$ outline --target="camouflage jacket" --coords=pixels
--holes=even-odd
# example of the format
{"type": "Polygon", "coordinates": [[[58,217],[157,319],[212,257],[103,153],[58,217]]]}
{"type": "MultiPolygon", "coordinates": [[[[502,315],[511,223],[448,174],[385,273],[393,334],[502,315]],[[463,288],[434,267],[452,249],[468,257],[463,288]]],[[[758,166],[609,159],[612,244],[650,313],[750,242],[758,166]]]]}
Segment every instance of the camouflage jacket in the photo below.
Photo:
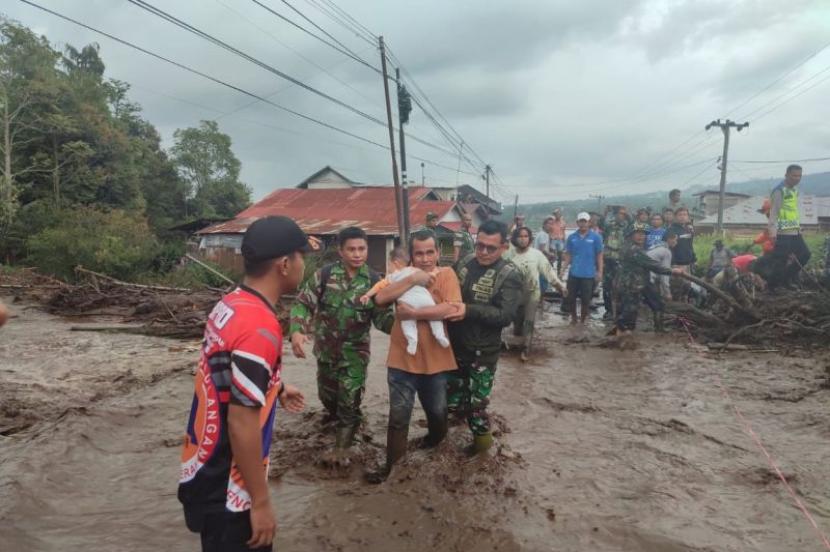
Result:
{"type": "Polygon", "coordinates": [[[620,222],[614,219],[605,224],[605,240],[603,254],[606,259],[619,259],[622,251],[625,245],[625,233],[629,225],[628,221],[620,222]]]}
{"type": "Polygon", "coordinates": [[[330,361],[340,358],[357,355],[368,359],[370,344],[370,325],[386,333],[390,333],[394,318],[391,307],[377,307],[371,299],[365,306],[360,304],[359,298],[371,289],[372,283],[368,266],[364,265],[350,281],[343,263],[339,261],[332,266],[329,278],[321,301],[321,269],[317,271],[302,284],[291,310],[290,335],[298,331],[308,335],[313,321],[314,354],[320,361],[330,361]]]}
{"type": "Polygon", "coordinates": [[[462,295],[462,299],[466,306],[466,314],[463,320],[450,323],[448,327],[453,348],[457,357],[483,356],[498,355],[501,344],[501,330],[512,322],[522,299],[523,289],[523,278],[518,268],[511,262],[501,259],[491,266],[481,267],[473,254],[458,262],[455,268],[459,279],[462,295]]]}
{"type": "Polygon", "coordinates": [[[671,274],[671,269],[663,266],[657,261],[648,256],[642,247],[633,243],[628,243],[623,248],[620,259],[620,265],[618,275],[618,286],[621,291],[626,292],[635,292],[641,290],[650,280],[650,273],[653,272],[659,274],[671,274]]]}

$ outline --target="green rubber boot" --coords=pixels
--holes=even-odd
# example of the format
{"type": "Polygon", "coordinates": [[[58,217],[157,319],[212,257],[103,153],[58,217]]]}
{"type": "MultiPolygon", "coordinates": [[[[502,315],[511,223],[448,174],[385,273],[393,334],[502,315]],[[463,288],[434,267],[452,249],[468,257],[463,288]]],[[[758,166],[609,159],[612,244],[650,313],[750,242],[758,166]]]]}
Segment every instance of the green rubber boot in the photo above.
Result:
{"type": "Polygon", "coordinates": [[[491,448],[493,444],[493,438],[490,432],[480,435],[475,435],[472,449],[475,454],[479,454],[487,452],[491,448]]]}

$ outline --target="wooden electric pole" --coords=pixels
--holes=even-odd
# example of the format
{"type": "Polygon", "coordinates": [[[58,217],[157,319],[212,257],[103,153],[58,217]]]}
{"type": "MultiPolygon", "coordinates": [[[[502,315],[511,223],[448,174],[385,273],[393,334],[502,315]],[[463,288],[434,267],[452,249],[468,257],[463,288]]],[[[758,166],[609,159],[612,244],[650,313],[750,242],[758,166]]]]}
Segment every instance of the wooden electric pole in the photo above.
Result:
{"type": "Polygon", "coordinates": [[[607,197],[601,194],[589,194],[589,198],[596,199],[598,200],[598,204],[597,213],[601,213],[602,205],[603,198],[607,197]]]}
{"type": "Polygon", "coordinates": [[[397,219],[400,237],[400,242],[404,247],[408,247],[408,235],[406,234],[402,207],[400,184],[395,150],[394,137],[394,131],[388,81],[386,52],[383,37],[379,36],[379,45],[381,57],[382,71],[387,117],[393,177],[397,219]]]}
{"type": "Polygon", "coordinates": [[[728,152],[730,137],[730,129],[733,128],[740,132],[743,128],[749,127],[749,122],[740,123],[736,123],[730,120],[722,121],[719,119],[708,123],[705,128],[707,131],[711,128],[716,126],[720,128],[724,135],[724,142],[720,168],[721,174],[719,192],[717,227],[717,233],[722,235],[723,229],[723,216],[725,196],[725,190],[727,171],[728,152]]]}
{"type": "Polygon", "coordinates": [[[486,165],[485,168],[485,173],[484,177],[486,185],[486,194],[485,194],[489,199],[490,195],[490,177],[491,169],[490,165],[486,165]]]}
{"type": "Polygon", "coordinates": [[[400,69],[396,68],[395,72],[396,76],[399,124],[400,161],[401,173],[401,206],[403,214],[404,232],[408,238],[410,234],[410,215],[407,174],[405,146],[405,137],[404,126],[408,121],[408,110],[412,107],[402,105],[408,101],[408,94],[402,87],[400,80],[400,69]]]}

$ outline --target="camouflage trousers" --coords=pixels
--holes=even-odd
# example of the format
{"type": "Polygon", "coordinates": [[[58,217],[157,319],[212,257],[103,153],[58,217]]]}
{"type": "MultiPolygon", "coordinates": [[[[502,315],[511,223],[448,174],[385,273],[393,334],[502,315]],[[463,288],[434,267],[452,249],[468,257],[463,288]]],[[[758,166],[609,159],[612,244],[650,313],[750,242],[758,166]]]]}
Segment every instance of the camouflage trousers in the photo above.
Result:
{"type": "Polygon", "coordinates": [[[660,294],[651,282],[644,287],[624,288],[619,289],[620,302],[616,324],[619,329],[624,330],[635,330],[640,306],[643,300],[654,313],[661,313],[664,309],[664,304],[660,294]]]}
{"type": "Polygon", "coordinates": [[[498,355],[490,357],[481,357],[468,360],[457,358],[458,369],[447,373],[447,402],[449,411],[466,416],[468,425],[474,435],[483,435],[490,432],[490,422],[487,409],[494,382],[498,355]]]}
{"type": "Polygon", "coordinates": [[[333,362],[318,361],[317,377],[318,395],[322,403],[330,416],[336,419],[338,428],[357,428],[361,420],[361,403],[364,392],[367,373],[367,362],[362,359],[341,359],[333,362]]]}

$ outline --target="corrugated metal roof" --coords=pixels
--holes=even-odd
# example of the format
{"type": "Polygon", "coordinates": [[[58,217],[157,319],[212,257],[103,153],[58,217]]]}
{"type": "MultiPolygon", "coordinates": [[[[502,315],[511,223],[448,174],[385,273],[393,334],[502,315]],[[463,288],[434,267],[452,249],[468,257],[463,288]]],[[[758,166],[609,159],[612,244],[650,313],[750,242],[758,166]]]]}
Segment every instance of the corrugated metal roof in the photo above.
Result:
{"type": "MultiPolygon", "coordinates": [[[[767,196],[754,196],[724,210],[722,222],[726,225],[757,225],[762,226],[767,224],[767,216],[758,212],[767,196]]],[[[830,197],[819,197],[811,195],[799,195],[801,225],[818,225],[818,217],[825,217],[830,216],[830,197]]],[[[697,222],[697,225],[708,226],[717,224],[717,212],[697,222]]]]}
{"type": "MultiPolygon", "coordinates": [[[[198,234],[243,233],[252,222],[265,216],[282,215],[294,219],[307,233],[319,235],[335,234],[345,227],[358,226],[371,235],[398,235],[394,187],[375,187],[370,188],[316,189],[278,189],[240,213],[233,220],[213,225],[199,232],[198,234]]],[[[434,211],[441,219],[455,207],[455,202],[424,199],[431,191],[425,187],[413,187],[408,189],[410,208],[410,219],[415,227],[424,220],[428,211],[434,211]]]]}

